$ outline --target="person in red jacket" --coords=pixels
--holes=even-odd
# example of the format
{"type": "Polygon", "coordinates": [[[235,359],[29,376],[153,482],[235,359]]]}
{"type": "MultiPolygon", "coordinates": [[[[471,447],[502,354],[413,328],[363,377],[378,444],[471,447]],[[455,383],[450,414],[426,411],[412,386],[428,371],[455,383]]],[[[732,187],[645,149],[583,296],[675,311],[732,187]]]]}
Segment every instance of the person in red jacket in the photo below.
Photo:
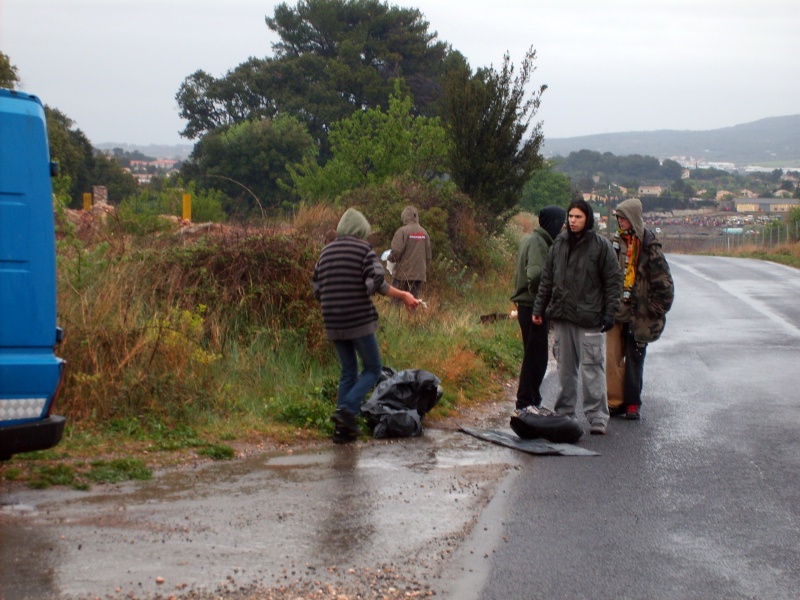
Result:
{"type": "Polygon", "coordinates": [[[402,226],[395,232],[391,245],[391,252],[387,260],[395,264],[393,270],[393,286],[401,290],[411,292],[414,297],[418,298],[423,285],[426,281],[427,270],[430,265],[432,257],[431,241],[427,232],[419,223],[419,212],[412,206],[407,206],[401,213],[402,226]]]}

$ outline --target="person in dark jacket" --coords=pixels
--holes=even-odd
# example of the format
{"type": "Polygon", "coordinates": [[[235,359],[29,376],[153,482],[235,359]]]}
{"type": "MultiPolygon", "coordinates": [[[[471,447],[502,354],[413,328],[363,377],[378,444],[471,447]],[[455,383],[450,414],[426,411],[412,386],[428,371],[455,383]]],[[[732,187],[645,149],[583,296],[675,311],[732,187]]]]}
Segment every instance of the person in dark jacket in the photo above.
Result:
{"type": "Polygon", "coordinates": [[[414,206],[407,206],[401,213],[402,226],[395,232],[391,244],[391,251],[388,257],[388,261],[394,263],[393,272],[393,285],[401,290],[408,291],[418,298],[423,285],[427,279],[427,272],[432,259],[432,250],[430,238],[427,232],[419,223],[419,212],[414,206]]]}
{"type": "Polygon", "coordinates": [[[575,417],[577,406],[578,377],[580,373],[583,392],[583,409],[589,423],[591,434],[606,434],[609,415],[607,402],[605,368],[605,341],[603,333],[612,328],[622,292],[622,275],[611,243],[593,230],[594,222],[593,211],[585,200],[572,201],[567,211],[568,229],[556,238],[546,261],[533,309],[533,323],[540,326],[546,316],[553,320],[556,338],[554,352],[557,359],[560,388],[554,408],[557,413],[575,417]]]}
{"type": "Polygon", "coordinates": [[[549,322],[545,317],[540,325],[534,325],[533,320],[533,307],[548,252],[554,240],[563,228],[566,218],[566,210],[556,206],[547,206],[538,213],[538,227],[529,235],[524,238],[519,249],[513,282],[514,292],[510,299],[517,305],[517,317],[521,332],[524,352],[520,372],[516,400],[516,409],[520,411],[532,406],[537,408],[541,407],[542,397],[539,389],[546,373],[548,358],[548,340],[549,322]]]}
{"type": "Polygon", "coordinates": [[[381,373],[382,367],[376,332],[378,328],[378,313],[370,297],[376,293],[399,299],[412,311],[420,302],[411,293],[397,289],[386,282],[383,268],[370,244],[366,240],[372,229],[362,213],[350,207],[341,218],[337,227],[337,237],[323,249],[314,268],[312,283],[314,295],[321,303],[323,320],[327,336],[333,343],[341,364],[341,374],[338,387],[337,408],[331,417],[335,427],[334,442],[345,443],[355,440],[358,434],[357,414],[366,395],[376,383],[381,373]],[[363,364],[363,370],[359,373],[358,356],[363,364]]]}
{"type": "Polygon", "coordinates": [[[660,242],[653,232],[644,226],[642,203],[637,199],[628,199],[619,204],[615,212],[619,226],[612,243],[624,276],[621,304],[615,318],[615,325],[607,334],[606,372],[609,410],[612,415],[635,420],[640,419],[641,395],[643,384],[643,371],[647,345],[659,339],[666,322],[666,314],[671,308],[674,298],[674,282],[660,242]]]}

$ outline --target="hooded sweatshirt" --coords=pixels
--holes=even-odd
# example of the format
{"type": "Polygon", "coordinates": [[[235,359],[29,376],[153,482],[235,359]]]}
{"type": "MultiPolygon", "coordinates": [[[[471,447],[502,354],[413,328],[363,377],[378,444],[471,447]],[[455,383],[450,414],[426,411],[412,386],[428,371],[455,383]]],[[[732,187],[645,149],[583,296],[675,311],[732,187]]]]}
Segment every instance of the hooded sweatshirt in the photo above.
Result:
{"type": "Polygon", "coordinates": [[[541,278],[541,274],[549,250],[564,224],[567,212],[562,208],[554,206],[549,206],[542,209],[539,214],[539,226],[528,236],[523,241],[518,252],[516,269],[513,282],[514,292],[510,299],[519,305],[533,306],[541,278]]]}
{"type": "MultiPolygon", "coordinates": [[[[640,249],[635,258],[635,280],[629,297],[624,297],[617,312],[615,319],[620,322],[632,324],[634,339],[640,343],[649,343],[659,338],[665,326],[665,315],[670,309],[674,299],[674,285],[669,266],[663,253],[662,244],[651,230],[645,228],[641,202],[637,199],[628,199],[619,204],[616,209],[616,214],[630,220],[634,236],[640,241],[640,249]]],[[[625,233],[619,230],[614,235],[613,244],[621,270],[625,273],[628,263],[628,247],[625,233]]]]}
{"type": "Polygon", "coordinates": [[[316,264],[312,278],[312,286],[315,297],[321,302],[323,319],[327,337],[332,340],[346,340],[359,338],[376,332],[378,327],[378,315],[370,297],[375,293],[388,294],[390,285],[385,281],[384,271],[377,256],[366,239],[371,231],[370,224],[362,213],[350,207],[342,216],[337,227],[337,238],[323,249],[316,264]]]}
{"type": "Polygon", "coordinates": [[[417,209],[412,206],[408,206],[401,212],[401,219],[404,225],[398,229],[393,237],[391,244],[391,252],[388,260],[395,263],[393,274],[394,278],[400,281],[416,281],[425,282],[427,270],[432,260],[432,254],[430,238],[425,229],[419,225],[419,215],[417,209]]]}
{"type": "Polygon", "coordinates": [[[621,202],[616,208],[615,213],[629,220],[631,223],[636,236],[640,241],[644,241],[644,235],[645,229],[643,217],[643,209],[640,199],[633,198],[621,202]]]}
{"type": "Polygon", "coordinates": [[[622,277],[610,241],[593,231],[594,221],[592,208],[583,199],[571,202],[569,210],[577,208],[587,216],[584,230],[576,234],[569,230],[557,236],[547,257],[533,308],[534,315],[546,316],[551,319],[570,322],[585,328],[599,328],[606,317],[613,319],[617,311],[621,296],[622,277]]]}

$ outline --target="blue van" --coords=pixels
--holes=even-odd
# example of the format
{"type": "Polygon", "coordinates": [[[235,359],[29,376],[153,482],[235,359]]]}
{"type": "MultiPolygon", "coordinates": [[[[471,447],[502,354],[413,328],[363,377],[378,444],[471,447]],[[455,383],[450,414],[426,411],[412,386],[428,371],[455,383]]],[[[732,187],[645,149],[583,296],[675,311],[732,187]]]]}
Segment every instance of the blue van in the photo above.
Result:
{"type": "Polygon", "coordinates": [[[0,89],[0,460],[8,460],[15,454],[54,447],[62,438],[66,418],[53,414],[54,403],[64,377],[65,362],[54,354],[54,348],[62,339],[62,332],[56,323],[56,268],[53,199],[51,177],[56,174],[56,164],[50,161],[44,108],[38,97],[17,91],[0,89]]]}

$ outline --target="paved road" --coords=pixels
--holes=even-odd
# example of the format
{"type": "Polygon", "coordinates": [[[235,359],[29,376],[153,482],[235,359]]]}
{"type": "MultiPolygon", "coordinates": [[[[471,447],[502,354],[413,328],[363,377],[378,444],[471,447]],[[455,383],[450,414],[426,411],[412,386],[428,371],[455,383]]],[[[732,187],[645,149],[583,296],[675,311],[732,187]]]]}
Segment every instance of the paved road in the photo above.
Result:
{"type": "Polygon", "coordinates": [[[741,259],[669,255],[676,284],[676,300],[663,339],[648,348],[642,422],[612,419],[609,436],[584,442],[603,454],[598,458],[527,459],[518,477],[506,482],[506,494],[497,494],[448,574],[449,588],[444,597],[492,599],[771,599],[800,599],[800,272],[782,266],[741,259]]]}
{"type": "MultiPolygon", "coordinates": [[[[200,464],[183,470],[160,473],[151,482],[98,486],[87,493],[61,488],[40,491],[0,482],[0,600],[63,600],[67,598],[356,598],[409,598],[431,593],[446,599],[679,599],[800,598],[800,398],[800,275],[797,271],[760,262],[670,255],[678,296],[663,339],[650,347],[646,366],[644,419],[640,422],[612,421],[609,436],[584,436],[579,445],[601,452],[600,457],[533,457],[452,431],[428,430],[422,438],[391,443],[373,442],[301,452],[252,456],[229,463],[200,464]]],[[[500,416],[511,407],[507,401],[495,409],[500,416]]],[[[552,399],[553,376],[545,381],[552,399]]]]}

